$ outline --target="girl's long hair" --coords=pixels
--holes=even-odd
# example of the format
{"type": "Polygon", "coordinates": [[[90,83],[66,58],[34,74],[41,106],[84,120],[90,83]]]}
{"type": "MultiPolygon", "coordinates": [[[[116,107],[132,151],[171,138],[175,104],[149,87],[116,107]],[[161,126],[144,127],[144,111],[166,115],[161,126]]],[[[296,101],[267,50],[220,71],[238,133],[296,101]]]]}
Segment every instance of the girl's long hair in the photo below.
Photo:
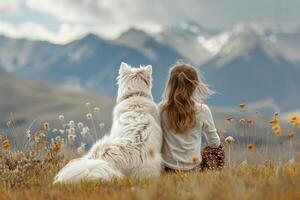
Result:
{"type": "Polygon", "coordinates": [[[177,63],[170,69],[169,78],[163,96],[162,110],[161,114],[168,128],[173,130],[177,133],[183,133],[187,130],[195,125],[196,121],[196,111],[195,102],[202,103],[204,99],[213,92],[206,86],[201,79],[199,74],[196,68],[189,64],[177,63]]]}

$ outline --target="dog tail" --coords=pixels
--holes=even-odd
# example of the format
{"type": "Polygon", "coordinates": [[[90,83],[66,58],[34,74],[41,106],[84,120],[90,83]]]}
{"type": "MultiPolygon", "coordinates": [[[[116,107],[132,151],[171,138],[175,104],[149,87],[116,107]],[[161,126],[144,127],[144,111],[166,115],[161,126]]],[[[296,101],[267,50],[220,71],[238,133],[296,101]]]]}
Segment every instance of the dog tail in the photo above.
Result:
{"type": "Polygon", "coordinates": [[[122,173],[113,167],[113,165],[108,162],[104,160],[96,159],[89,159],[86,157],[82,157],[84,158],[75,159],[70,161],[65,167],[61,169],[54,179],[54,184],[59,183],[71,183],[78,182],[86,180],[103,180],[108,181],[112,179],[113,178],[118,178],[122,177],[122,173]]]}

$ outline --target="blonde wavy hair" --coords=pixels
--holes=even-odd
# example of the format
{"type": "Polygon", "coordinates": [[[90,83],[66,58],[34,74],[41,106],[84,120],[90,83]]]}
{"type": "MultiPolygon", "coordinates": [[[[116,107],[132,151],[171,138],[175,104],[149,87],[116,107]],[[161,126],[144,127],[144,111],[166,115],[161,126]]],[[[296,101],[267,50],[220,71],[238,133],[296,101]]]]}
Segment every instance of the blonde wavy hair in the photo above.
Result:
{"type": "Polygon", "coordinates": [[[195,102],[202,103],[204,99],[213,93],[209,88],[202,80],[200,76],[200,72],[193,66],[189,64],[183,63],[176,63],[170,70],[168,79],[162,99],[162,109],[161,113],[164,120],[168,128],[173,130],[177,133],[183,133],[194,126],[196,121],[196,111],[195,102]]]}

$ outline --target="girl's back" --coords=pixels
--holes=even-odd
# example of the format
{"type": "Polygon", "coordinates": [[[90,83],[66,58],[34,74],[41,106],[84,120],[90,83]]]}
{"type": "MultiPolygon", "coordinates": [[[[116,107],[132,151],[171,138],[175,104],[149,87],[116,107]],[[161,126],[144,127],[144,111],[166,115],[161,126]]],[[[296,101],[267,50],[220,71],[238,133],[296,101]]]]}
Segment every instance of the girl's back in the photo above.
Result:
{"type": "Polygon", "coordinates": [[[163,148],[163,157],[165,165],[170,168],[174,169],[189,170],[199,165],[201,161],[201,157],[200,153],[201,151],[202,133],[205,135],[209,146],[212,147],[218,147],[220,144],[220,140],[216,130],[210,110],[208,106],[204,104],[196,104],[196,122],[194,126],[188,130],[183,134],[179,134],[168,128],[166,124],[163,115],[161,120],[162,124],[164,143],[163,148]]]}
{"type": "Polygon", "coordinates": [[[217,133],[212,116],[211,112],[208,106],[202,103],[205,97],[209,95],[211,92],[205,84],[201,80],[196,69],[192,66],[187,64],[177,64],[171,68],[168,82],[166,86],[162,101],[159,106],[161,117],[161,121],[164,141],[162,150],[164,162],[167,168],[178,170],[189,170],[194,168],[201,163],[201,144],[202,132],[205,135],[209,146],[213,148],[219,147],[220,143],[220,139],[217,133]]]}

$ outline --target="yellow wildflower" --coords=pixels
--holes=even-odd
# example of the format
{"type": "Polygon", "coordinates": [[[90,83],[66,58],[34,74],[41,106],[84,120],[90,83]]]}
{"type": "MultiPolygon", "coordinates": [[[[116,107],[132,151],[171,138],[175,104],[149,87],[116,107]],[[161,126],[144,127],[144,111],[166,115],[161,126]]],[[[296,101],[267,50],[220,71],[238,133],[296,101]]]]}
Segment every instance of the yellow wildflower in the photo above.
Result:
{"type": "Polygon", "coordinates": [[[276,136],[280,136],[281,135],[281,131],[282,130],[278,129],[274,131],[274,133],[276,136]]]}
{"type": "Polygon", "coordinates": [[[280,125],[276,124],[272,126],[272,128],[274,131],[279,130],[280,130],[280,125]]]}
{"type": "Polygon", "coordinates": [[[298,116],[292,116],[291,119],[292,121],[296,121],[299,120],[298,116]]]}
{"type": "Polygon", "coordinates": [[[11,144],[10,146],[10,143],[8,139],[5,139],[2,143],[2,148],[6,150],[10,148],[11,144]]]}
{"type": "Polygon", "coordinates": [[[274,118],[272,118],[270,122],[271,124],[275,124],[279,123],[279,119],[276,117],[274,118]]]}
{"type": "Polygon", "coordinates": [[[294,136],[293,133],[289,133],[288,132],[287,137],[290,141],[293,137],[294,136]]]}
{"type": "Polygon", "coordinates": [[[254,147],[254,144],[248,144],[247,147],[247,149],[251,151],[254,147]]]}
{"type": "Polygon", "coordinates": [[[291,124],[295,126],[300,124],[300,121],[298,116],[292,116],[290,122],[291,124]]]}
{"type": "Polygon", "coordinates": [[[246,104],[242,103],[238,106],[242,109],[246,107],[246,104]]]}
{"type": "Polygon", "coordinates": [[[252,119],[248,119],[246,120],[247,124],[251,125],[249,124],[253,124],[253,120],[252,119]]]}

